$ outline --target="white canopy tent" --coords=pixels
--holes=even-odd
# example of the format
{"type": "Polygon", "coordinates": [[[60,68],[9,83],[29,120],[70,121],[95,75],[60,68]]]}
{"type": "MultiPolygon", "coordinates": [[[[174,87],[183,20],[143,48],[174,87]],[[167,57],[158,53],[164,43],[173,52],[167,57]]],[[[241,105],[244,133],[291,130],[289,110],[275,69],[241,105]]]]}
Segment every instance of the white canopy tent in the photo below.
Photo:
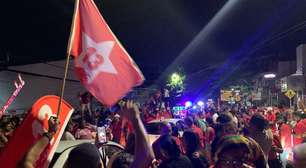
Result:
{"type": "MultiPolygon", "coordinates": [[[[45,95],[60,95],[60,89],[62,84],[62,80],[64,73],[65,59],[60,61],[56,61],[43,63],[32,64],[19,66],[14,66],[8,67],[8,70],[0,71],[0,106],[2,107],[6,101],[8,99],[15,89],[14,82],[17,78],[19,72],[25,82],[24,86],[19,94],[9,108],[9,110],[15,109],[23,111],[29,109],[34,102],[39,98],[45,95]]],[[[70,61],[69,71],[67,79],[66,84],[64,99],[73,106],[76,107],[79,105],[77,96],[80,91],[85,91],[81,84],[78,80],[74,73],[73,65],[73,61],[70,61]]]]}

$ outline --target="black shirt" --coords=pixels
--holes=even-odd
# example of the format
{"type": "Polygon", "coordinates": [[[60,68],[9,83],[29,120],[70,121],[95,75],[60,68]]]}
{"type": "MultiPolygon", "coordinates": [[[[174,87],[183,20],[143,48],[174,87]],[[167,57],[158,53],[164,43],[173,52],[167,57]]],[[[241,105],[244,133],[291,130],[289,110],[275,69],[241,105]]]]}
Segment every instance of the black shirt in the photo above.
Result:
{"type": "Polygon", "coordinates": [[[167,160],[161,163],[158,167],[159,168],[193,168],[192,165],[191,161],[186,156],[182,155],[181,156],[174,158],[167,159],[167,160]]]}

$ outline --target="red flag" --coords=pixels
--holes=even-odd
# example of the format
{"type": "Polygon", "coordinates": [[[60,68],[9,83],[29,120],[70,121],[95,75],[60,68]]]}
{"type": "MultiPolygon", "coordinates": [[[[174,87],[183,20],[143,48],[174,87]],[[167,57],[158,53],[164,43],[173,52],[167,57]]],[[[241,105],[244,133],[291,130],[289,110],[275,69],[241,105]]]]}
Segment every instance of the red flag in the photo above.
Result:
{"type": "MultiPolygon", "coordinates": [[[[15,131],[13,135],[9,140],[8,144],[6,144],[5,148],[1,151],[0,156],[0,162],[2,167],[9,168],[15,168],[26,152],[30,149],[33,144],[38,141],[44,132],[48,130],[48,120],[51,116],[55,116],[57,112],[59,97],[55,96],[44,96],[35,102],[27,116],[19,127],[15,131]]],[[[73,111],[73,108],[69,104],[62,100],[61,112],[58,116],[60,123],[58,130],[49,144],[44,151],[40,156],[36,163],[35,167],[48,167],[49,162],[50,163],[61,137],[68,122],[73,111]]]]}
{"type": "Polygon", "coordinates": [[[142,84],[144,78],[137,66],[122,46],[110,29],[92,0],[78,0],[76,5],[73,26],[70,39],[70,43],[68,47],[68,54],[71,50],[71,54],[75,57],[75,70],[81,82],[89,92],[105,105],[110,106],[114,104],[135,86],[142,84]]]}

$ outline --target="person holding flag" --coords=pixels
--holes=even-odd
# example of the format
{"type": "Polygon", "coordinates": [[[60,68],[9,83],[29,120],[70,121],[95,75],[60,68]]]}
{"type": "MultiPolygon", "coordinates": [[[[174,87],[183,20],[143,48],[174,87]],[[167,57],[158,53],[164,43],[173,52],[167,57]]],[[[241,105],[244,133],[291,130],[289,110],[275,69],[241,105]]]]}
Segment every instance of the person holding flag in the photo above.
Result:
{"type": "Polygon", "coordinates": [[[14,167],[27,150],[25,160],[21,163],[27,167],[47,167],[53,155],[63,131],[72,113],[73,109],[70,105],[63,100],[64,95],[65,81],[67,77],[70,55],[74,56],[75,66],[76,73],[84,87],[98,100],[103,104],[109,107],[113,105],[132,89],[134,86],[141,85],[145,79],[135,63],[128,54],[114,35],[100,13],[93,0],[76,0],[73,20],[70,37],[67,50],[67,59],[60,97],[52,96],[46,96],[39,99],[32,107],[31,111],[22,124],[16,131],[15,135],[0,155],[0,161],[5,163],[8,168],[14,167]],[[59,130],[54,136],[52,141],[47,141],[51,138],[47,134],[42,136],[38,128],[41,130],[48,127],[45,123],[49,118],[46,118],[56,114],[61,123],[59,130]],[[22,136],[26,137],[24,142],[20,141],[22,136]],[[20,145],[18,151],[15,150],[16,145],[20,145]],[[36,145],[31,147],[32,143],[36,145]]]}
{"type": "Polygon", "coordinates": [[[59,121],[58,119],[54,117],[50,117],[49,121],[48,122],[49,128],[48,132],[45,132],[41,138],[35,143],[25,155],[22,160],[18,163],[18,167],[27,168],[34,168],[36,163],[39,158],[39,157],[44,150],[49,144],[49,142],[50,142],[57,131],[58,129],[59,121]]]}

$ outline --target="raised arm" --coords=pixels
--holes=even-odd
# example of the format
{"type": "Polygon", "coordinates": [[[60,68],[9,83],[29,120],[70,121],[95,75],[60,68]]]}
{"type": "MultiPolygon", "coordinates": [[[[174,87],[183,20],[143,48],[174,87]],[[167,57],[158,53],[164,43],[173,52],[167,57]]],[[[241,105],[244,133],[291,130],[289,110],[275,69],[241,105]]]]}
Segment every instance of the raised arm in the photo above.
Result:
{"type": "Polygon", "coordinates": [[[58,124],[59,124],[57,119],[55,117],[51,117],[49,120],[48,125],[49,123],[49,131],[43,134],[43,135],[29,150],[25,155],[18,165],[22,168],[34,168],[35,166],[36,161],[38,160],[40,155],[48,145],[50,141],[53,137],[57,130],[58,124]]]}
{"type": "Polygon", "coordinates": [[[135,132],[136,145],[135,146],[135,158],[133,163],[130,168],[148,167],[150,166],[154,157],[153,151],[145,135],[146,135],[146,131],[140,117],[140,113],[138,107],[132,102],[134,101],[127,101],[122,109],[122,115],[131,121],[135,132]]]}

